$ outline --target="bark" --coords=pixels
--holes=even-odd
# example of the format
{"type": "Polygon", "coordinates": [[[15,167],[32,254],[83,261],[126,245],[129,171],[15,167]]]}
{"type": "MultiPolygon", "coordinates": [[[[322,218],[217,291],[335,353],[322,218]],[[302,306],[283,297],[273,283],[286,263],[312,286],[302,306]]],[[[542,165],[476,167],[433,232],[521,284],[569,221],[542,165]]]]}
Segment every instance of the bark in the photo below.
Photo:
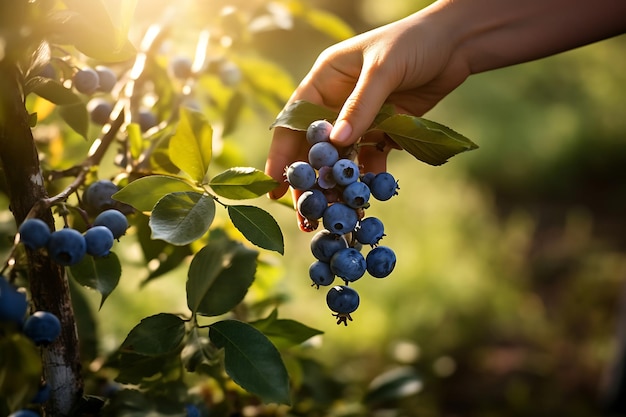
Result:
{"type": "MultiPolygon", "coordinates": [[[[44,251],[28,251],[28,269],[30,290],[34,309],[52,312],[60,319],[62,327],[61,335],[54,343],[43,349],[42,356],[45,380],[51,389],[51,400],[45,405],[44,414],[50,416],[67,416],[82,394],[83,384],[78,339],[65,269],[52,261],[44,251]]],[[[3,169],[10,201],[10,208],[17,224],[21,223],[35,205],[47,196],[38,158],[38,154],[29,124],[20,81],[20,74],[16,66],[6,61],[0,61],[0,160],[3,169]]],[[[53,217],[50,209],[46,209],[37,214],[53,228],[53,217]]]]}

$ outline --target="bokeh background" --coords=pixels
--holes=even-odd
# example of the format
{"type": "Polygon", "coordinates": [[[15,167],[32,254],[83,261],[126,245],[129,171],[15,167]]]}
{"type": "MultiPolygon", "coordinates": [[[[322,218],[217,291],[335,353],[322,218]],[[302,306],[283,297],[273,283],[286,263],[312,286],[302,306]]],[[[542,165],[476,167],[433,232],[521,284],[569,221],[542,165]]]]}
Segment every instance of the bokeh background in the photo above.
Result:
{"type": "MultiPolygon", "coordinates": [[[[298,231],[291,209],[262,199],[258,203],[278,219],[286,239],[285,257],[262,253],[262,259],[270,265],[252,289],[250,297],[274,297],[281,300],[280,315],[324,331],[324,336],[311,340],[303,352],[322,365],[335,384],[314,389],[316,399],[333,396],[332,406],[319,415],[488,416],[588,416],[612,413],[618,416],[626,408],[623,382],[626,321],[626,173],[626,120],[624,95],[626,83],[626,38],[622,36],[538,61],[473,76],[425,116],[466,135],[481,148],[455,157],[441,167],[428,166],[399,151],[389,156],[389,170],[400,181],[400,195],[387,202],[373,204],[368,213],[383,219],[387,229],[383,243],[397,251],[398,265],[390,278],[379,280],[367,276],[353,285],[361,293],[361,305],[348,327],[337,326],[325,304],[325,292],[311,289],[306,271],[313,259],[308,250],[311,235],[298,231]],[[371,409],[360,401],[376,378],[387,372],[408,372],[419,377],[392,406],[382,403],[371,409]]],[[[136,245],[129,244],[118,252],[128,264],[119,287],[98,312],[99,294],[83,291],[99,321],[98,333],[103,353],[115,349],[140,318],[163,311],[185,312],[185,265],[142,287],[142,266],[136,245]]],[[[324,48],[337,41],[297,19],[289,33],[279,29],[258,34],[253,40],[255,51],[287,70],[294,87],[324,48]]],[[[338,15],[357,33],[389,22],[426,6],[430,2],[395,0],[308,0],[307,4],[338,15]]],[[[262,169],[272,134],[267,128],[276,114],[248,111],[228,140],[246,150],[242,163],[262,169]]],[[[139,33],[169,2],[141,0],[133,26],[139,33]]],[[[184,24],[170,48],[189,53],[184,24]]]]}

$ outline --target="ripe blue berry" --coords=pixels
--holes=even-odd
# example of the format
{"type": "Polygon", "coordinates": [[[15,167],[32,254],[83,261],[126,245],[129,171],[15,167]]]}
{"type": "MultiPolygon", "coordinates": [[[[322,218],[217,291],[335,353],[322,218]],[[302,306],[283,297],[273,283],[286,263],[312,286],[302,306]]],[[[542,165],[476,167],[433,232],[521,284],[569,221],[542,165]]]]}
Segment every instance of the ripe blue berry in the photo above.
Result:
{"type": "Polygon", "coordinates": [[[302,161],[296,161],[287,167],[285,173],[287,181],[294,189],[303,190],[307,190],[311,188],[315,185],[316,175],[314,168],[309,163],[302,161]]]}
{"type": "Polygon", "coordinates": [[[359,222],[359,225],[355,232],[355,237],[357,241],[363,244],[368,244],[373,246],[378,244],[379,241],[385,236],[384,231],[384,226],[382,222],[378,218],[374,217],[366,217],[359,222]]]}
{"type": "Polygon", "coordinates": [[[103,125],[109,122],[110,115],[113,109],[113,105],[108,101],[104,99],[100,98],[94,98],[88,103],[87,108],[90,116],[90,120],[95,124],[99,125],[103,125]]]}
{"type": "Polygon", "coordinates": [[[328,205],[326,197],[320,190],[315,189],[306,191],[298,198],[296,206],[299,213],[304,217],[310,220],[316,220],[322,217],[328,205]]]}
{"type": "Polygon", "coordinates": [[[364,183],[369,186],[371,184],[371,180],[377,175],[371,172],[367,172],[361,176],[360,181],[364,183]]]}
{"type": "Polygon", "coordinates": [[[86,243],[86,252],[91,255],[97,257],[103,257],[108,255],[114,243],[114,237],[112,231],[108,228],[104,226],[93,226],[85,232],[84,236],[86,243]]]}
{"type": "Polygon", "coordinates": [[[174,76],[179,79],[185,79],[189,78],[192,74],[192,60],[186,56],[174,57],[171,62],[170,67],[174,76]]]}
{"type": "Polygon", "coordinates": [[[333,166],[333,176],[337,183],[344,186],[352,183],[358,180],[359,176],[359,169],[357,164],[353,161],[349,159],[339,159],[333,166]]]}
{"type": "Polygon", "coordinates": [[[358,293],[353,289],[347,286],[338,285],[331,288],[327,294],[326,300],[329,308],[337,314],[333,315],[337,318],[337,324],[343,323],[347,326],[347,320],[352,320],[350,314],[358,308],[360,300],[358,293]]]}
{"type": "Polygon", "coordinates": [[[243,75],[241,70],[239,66],[235,63],[231,61],[224,61],[220,66],[218,75],[221,82],[224,86],[229,87],[233,87],[237,85],[242,81],[243,75]]]}
{"type": "Polygon", "coordinates": [[[310,145],[313,145],[319,142],[328,142],[330,139],[330,133],[332,129],[333,125],[329,121],[325,120],[318,120],[311,123],[308,127],[306,133],[306,138],[310,145]]]}
{"type": "Polygon", "coordinates": [[[370,191],[369,187],[365,184],[361,182],[354,182],[345,187],[343,194],[343,201],[349,206],[353,208],[362,208],[367,207],[370,197],[370,191]]]}
{"type": "Polygon", "coordinates": [[[342,203],[335,203],[328,206],[323,215],[323,224],[326,229],[333,233],[340,234],[345,234],[354,230],[358,222],[358,215],[354,209],[342,203]]]}
{"type": "Polygon", "coordinates": [[[93,226],[104,226],[110,229],[115,239],[118,239],[125,234],[129,226],[126,216],[119,211],[115,209],[108,209],[99,214],[94,220],[93,226]]]}
{"type": "Polygon", "coordinates": [[[319,169],[324,166],[332,166],[338,161],[339,157],[337,149],[329,142],[318,142],[311,147],[308,154],[309,163],[316,169],[319,169]]]}
{"type": "Polygon", "coordinates": [[[0,276],[0,322],[12,322],[20,325],[23,323],[27,310],[28,306],[25,293],[18,291],[12,284],[7,281],[5,277],[0,276]]]}
{"type": "Polygon", "coordinates": [[[393,250],[385,246],[378,246],[370,251],[367,255],[366,260],[367,272],[374,277],[379,278],[387,277],[394,270],[396,263],[396,256],[393,250]]]}
{"type": "Polygon", "coordinates": [[[144,132],[157,125],[158,124],[158,120],[156,116],[152,111],[143,109],[139,111],[138,116],[138,121],[141,131],[144,132]]]}
{"type": "Polygon", "coordinates": [[[31,403],[36,404],[41,404],[45,403],[49,400],[50,396],[50,387],[47,383],[43,383],[39,388],[37,392],[33,398],[31,399],[31,403]]]}
{"type": "Polygon", "coordinates": [[[326,286],[330,285],[334,282],[335,276],[330,267],[328,263],[317,260],[310,265],[309,270],[309,276],[313,282],[313,286],[317,286],[318,289],[320,285],[321,286],[326,286]]]}
{"type": "Polygon", "coordinates": [[[193,404],[187,404],[185,405],[186,415],[188,417],[200,417],[201,415],[201,413],[199,409],[193,404]]]}
{"type": "Polygon", "coordinates": [[[37,311],[27,318],[24,323],[23,332],[29,338],[38,346],[51,344],[60,335],[61,329],[61,324],[56,315],[46,311],[37,311]]]}
{"type": "Polygon", "coordinates": [[[55,231],[51,235],[47,246],[50,257],[56,262],[64,266],[70,266],[80,262],[86,253],[86,242],[84,237],[81,233],[74,229],[69,228],[66,228],[55,231]]]}
{"type": "Polygon", "coordinates": [[[351,248],[342,249],[336,252],[332,257],[330,261],[330,267],[332,272],[339,277],[343,279],[346,283],[355,281],[362,277],[366,270],[366,261],[363,255],[358,250],[351,248]]]}
{"type": "Polygon", "coordinates": [[[74,87],[81,93],[88,95],[90,95],[97,91],[99,84],[99,78],[98,74],[95,70],[90,68],[85,68],[87,69],[80,70],[75,73],[72,78],[74,87]]]}
{"type": "Polygon", "coordinates": [[[341,249],[348,248],[348,244],[345,238],[341,235],[334,234],[325,229],[316,233],[313,237],[310,244],[311,251],[314,257],[320,261],[328,263],[335,252],[341,249]]]}
{"type": "Polygon", "coordinates": [[[383,172],[377,174],[371,181],[369,186],[370,186],[371,195],[375,198],[380,201],[385,201],[398,194],[397,190],[399,189],[397,182],[391,174],[387,172],[383,172]]]}
{"type": "Polygon", "coordinates": [[[47,244],[51,234],[50,228],[43,220],[36,218],[28,218],[19,226],[20,240],[27,247],[34,250],[45,247],[47,244]]]}
{"type": "Polygon", "coordinates": [[[117,75],[109,68],[105,66],[98,66],[94,69],[98,75],[99,83],[97,90],[101,92],[107,93],[111,92],[117,82],[117,75]]]}
{"type": "Polygon", "coordinates": [[[109,180],[98,180],[89,185],[83,194],[83,201],[88,212],[95,214],[114,207],[117,202],[111,197],[119,190],[116,184],[109,180]]]}
{"type": "Polygon", "coordinates": [[[319,187],[325,190],[331,189],[337,185],[337,184],[332,174],[332,166],[323,166],[318,170],[318,174],[317,183],[319,187]]]}
{"type": "Polygon", "coordinates": [[[27,409],[23,409],[16,411],[8,416],[9,417],[40,417],[40,416],[37,412],[27,409]]]}

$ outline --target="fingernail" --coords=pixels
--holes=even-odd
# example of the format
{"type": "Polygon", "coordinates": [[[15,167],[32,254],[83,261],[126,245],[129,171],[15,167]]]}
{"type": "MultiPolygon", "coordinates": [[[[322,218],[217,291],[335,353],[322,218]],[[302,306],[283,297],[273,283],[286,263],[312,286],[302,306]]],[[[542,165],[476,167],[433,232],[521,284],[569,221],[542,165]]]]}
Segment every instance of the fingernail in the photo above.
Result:
{"type": "Polygon", "coordinates": [[[341,145],[345,143],[349,138],[352,132],[352,127],[348,121],[344,120],[339,120],[334,126],[332,130],[330,135],[331,141],[341,145]]]}

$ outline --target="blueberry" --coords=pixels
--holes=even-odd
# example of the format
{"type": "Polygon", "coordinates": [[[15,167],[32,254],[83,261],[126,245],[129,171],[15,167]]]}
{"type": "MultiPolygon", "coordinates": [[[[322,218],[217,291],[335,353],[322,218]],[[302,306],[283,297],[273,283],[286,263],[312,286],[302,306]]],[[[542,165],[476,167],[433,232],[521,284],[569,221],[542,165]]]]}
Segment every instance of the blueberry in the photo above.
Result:
{"type": "Polygon", "coordinates": [[[379,278],[387,277],[394,270],[396,263],[396,256],[391,248],[384,246],[378,246],[370,251],[367,255],[366,260],[367,272],[374,277],[379,278]]]}
{"type": "Polygon", "coordinates": [[[60,335],[61,329],[61,324],[57,316],[47,311],[37,311],[24,321],[23,333],[34,342],[37,346],[45,346],[53,342],[60,335]]]}
{"type": "Polygon", "coordinates": [[[375,217],[366,217],[359,222],[359,225],[355,232],[355,237],[357,241],[363,244],[368,244],[373,246],[378,244],[379,241],[385,236],[384,231],[384,226],[381,220],[375,217]]]}
{"type": "Polygon", "coordinates": [[[322,217],[324,212],[328,206],[328,202],[324,193],[316,189],[306,191],[298,198],[296,206],[299,213],[304,217],[310,220],[316,220],[322,217]]]}
{"type": "Polygon", "coordinates": [[[325,120],[318,120],[311,123],[308,127],[306,133],[306,138],[310,145],[313,145],[319,142],[328,142],[330,139],[330,133],[333,127],[333,126],[329,121],[325,120]]]}
{"type": "Polygon", "coordinates": [[[186,416],[189,417],[200,417],[201,413],[197,406],[193,404],[186,404],[185,406],[186,416]]]}
{"type": "Polygon", "coordinates": [[[113,104],[107,100],[100,98],[95,98],[88,103],[87,108],[90,116],[90,120],[95,124],[99,125],[103,125],[109,122],[110,115],[113,109],[113,104]]]}
{"type": "Polygon", "coordinates": [[[383,172],[377,174],[371,181],[369,186],[370,186],[371,195],[375,198],[380,201],[385,201],[398,194],[397,190],[399,189],[397,182],[391,174],[387,172],[383,172]]]}
{"type": "Polygon", "coordinates": [[[31,399],[31,403],[36,404],[41,404],[45,403],[49,400],[50,396],[50,387],[47,383],[43,383],[39,388],[37,392],[33,398],[31,399]]]}
{"type": "Polygon", "coordinates": [[[114,243],[114,237],[112,231],[108,228],[104,226],[93,226],[85,232],[84,236],[86,243],[86,252],[91,255],[97,257],[103,257],[108,255],[114,243]]]}
{"type": "Polygon", "coordinates": [[[158,124],[158,120],[156,116],[152,111],[143,109],[139,111],[138,116],[138,123],[142,132],[144,132],[154,127],[158,124]]]}
{"type": "Polygon", "coordinates": [[[343,323],[347,325],[347,320],[352,320],[350,314],[358,308],[360,300],[358,293],[353,289],[347,286],[338,285],[331,288],[328,292],[326,298],[327,304],[330,309],[335,312],[338,319],[337,324],[343,323]]]}
{"type": "Polygon", "coordinates": [[[345,187],[342,196],[345,203],[349,206],[353,208],[363,208],[367,207],[370,197],[370,191],[369,187],[365,184],[361,182],[354,182],[345,187]]]}
{"type": "Polygon", "coordinates": [[[371,180],[377,175],[371,172],[367,172],[361,176],[360,181],[364,183],[369,186],[370,186],[371,182],[371,180]]]}
{"type": "Polygon", "coordinates": [[[27,247],[34,250],[45,247],[47,244],[51,234],[50,228],[43,220],[36,218],[28,218],[19,226],[20,241],[27,247]]]}
{"type": "Polygon", "coordinates": [[[173,58],[170,64],[170,67],[174,76],[179,79],[186,79],[192,76],[192,61],[190,58],[183,56],[173,58]]]}
{"type": "Polygon", "coordinates": [[[331,232],[325,229],[316,233],[313,237],[310,244],[311,251],[314,257],[320,261],[328,263],[334,253],[341,249],[347,248],[348,244],[344,236],[331,233],[331,232]]]}
{"type": "Polygon", "coordinates": [[[329,142],[320,142],[313,145],[310,149],[308,155],[309,162],[315,169],[319,169],[324,166],[333,166],[337,162],[339,158],[339,154],[337,149],[329,142]]]}
{"type": "Polygon", "coordinates": [[[323,215],[323,224],[326,229],[333,233],[340,234],[345,234],[354,230],[358,222],[358,215],[354,209],[342,203],[335,203],[328,206],[323,215]]]}
{"type": "Polygon", "coordinates": [[[99,84],[97,90],[98,91],[106,93],[110,93],[115,86],[117,82],[117,75],[109,68],[105,66],[96,66],[95,70],[98,76],[99,84]]]}
{"type": "Polygon", "coordinates": [[[40,70],[37,75],[46,78],[53,79],[57,79],[57,71],[55,67],[49,62],[43,66],[40,70]]]}
{"type": "Polygon", "coordinates": [[[335,274],[331,270],[330,265],[326,262],[324,262],[317,260],[310,265],[309,270],[309,276],[313,282],[313,286],[317,286],[318,289],[320,285],[321,286],[327,286],[333,283],[335,278],[335,274]]]}
{"type": "Polygon", "coordinates": [[[243,77],[241,70],[237,64],[231,61],[223,61],[220,66],[218,75],[220,80],[223,85],[229,87],[233,87],[239,84],[243,77]]]}
{"type": "Polygon", "coordinates": [[[23,323],[27,310],[28,306],[25,293],[19,291],[10,283],[4,277],[0,275],[0,322],[9,321],[20,325],[23,323]]]}
{"type": "Polygon", "coordinates": [[[339,159],[333,166],[333,176],[337,183],[344,186],[353,183],[359,179],[359,170],[358,166],[355,162],[348,159],[339,159]]]}
{"type": "Polygon", "coordinates": [[[99,84],[99,78],[98,74],[95,70],[90,68],[85,68],[87,69],[80,70],[75,73],[72,78],[74,87],[81,93],[88,95],[90,95],[97,91],[99,84]]]}
{"type": "Polygon", "coordinates": [[[343,279],[346,283],[356,281],[364,275],[366,270],[366,261],[363,255],[358,250],[351,248],[342,249],[336,252],[332,257],[330,261],[330,267],[332,272],[339,277],[343,279]]]}
{"type": "Polygon", "coordinates": [[[83,194],[83,201],[86,206],[88,212],[93,213],[99,213],[107,209],[113,208],[117,202],[112,199],[112,195],[116,193],[119,189],[116,184],[109,180],[98,180],[89,185],[83,194]]]}
{"type": "Polygon", "coordinates": [[[56,231],[51,234],[47,247],[50,257],[56,262],[64,266],[70,266],[80,262],[86,253],[86,242],[84,236],[76,230],[71,228],[65,228],[56,231]]]}
{"type": "Polygon", "coordinates": [[[41,415],[34,411],[26,409],[23,409],[16,411],[8,416],[9,417],[41,417],[39,416],[41,415]]]}
{"type": "Polygon", "coordinates": [[[115,209],[108,209],[99,214],[94,220],[93,226],[104,226],[110,229],[115,239],[118,239],[125,234],[129,226],[126,216],[119,211],[115,209]]]}
{"type": "Polygon", "coordinates": [[[316,177],[315,169],[308,163],[303,161],[296,161],[287,167],[285,174],[287,181],[294,189],[303,190],[307,190],[311,188],[315,185],[316,177]]]}
{"type": "Polygon", "coordinates": [[[331,189],[337,185],[332,173],[332,167],[328,166],[324,166],[318,169],[318,174],[317,183],[319,187],[325,190],[331,189]]]}

